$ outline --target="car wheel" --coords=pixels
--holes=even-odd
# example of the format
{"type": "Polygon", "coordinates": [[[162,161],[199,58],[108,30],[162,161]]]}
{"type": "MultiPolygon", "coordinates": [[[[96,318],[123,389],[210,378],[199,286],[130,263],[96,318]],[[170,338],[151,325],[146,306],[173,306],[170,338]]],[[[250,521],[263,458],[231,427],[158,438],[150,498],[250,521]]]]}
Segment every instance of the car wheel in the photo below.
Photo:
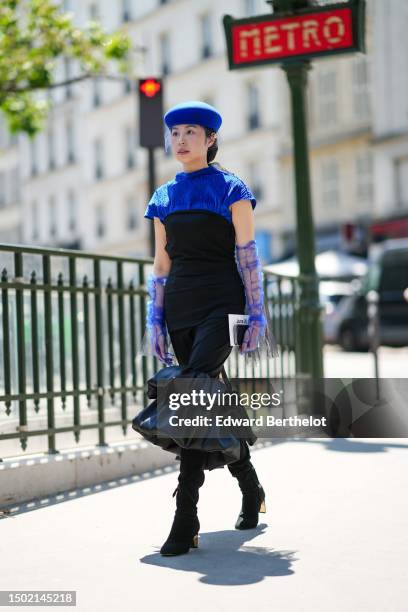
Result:
{"type": "Polygon", "coordinates": [[[353,332],[351,328],[347,327],[340,330],[339,343],[343,350],[348,352],[357,350],[357,346],[355,337],[353,332]]]}

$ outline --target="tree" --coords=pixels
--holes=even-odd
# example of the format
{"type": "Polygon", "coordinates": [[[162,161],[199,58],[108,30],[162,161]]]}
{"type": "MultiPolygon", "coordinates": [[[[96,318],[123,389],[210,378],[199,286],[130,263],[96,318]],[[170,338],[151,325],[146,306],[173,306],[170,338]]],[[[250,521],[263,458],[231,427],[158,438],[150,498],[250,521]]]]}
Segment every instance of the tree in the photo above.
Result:
{"type": "Polygon", "coordinates": [[[73,14],[61,12],[61,7],[51,0],[0,0],[0,109],[6,117],[11,133],[24,132],[33,137],[41,128],[48,111],[48,102],[38,96],[38,91],[63,86],[103,73],[112,61],[117,65],[120,72],[124,74],[129,68],[131,45],[130,39],[119,31],[112,33],[106,33],[98,22],[90,21],[85,29],[78,28],[72,23],[73,14]],[[81,71],[79,76],[58,83],[54,81],[54,69],[57,61],[64,57],[78,61],[81,71]]]}

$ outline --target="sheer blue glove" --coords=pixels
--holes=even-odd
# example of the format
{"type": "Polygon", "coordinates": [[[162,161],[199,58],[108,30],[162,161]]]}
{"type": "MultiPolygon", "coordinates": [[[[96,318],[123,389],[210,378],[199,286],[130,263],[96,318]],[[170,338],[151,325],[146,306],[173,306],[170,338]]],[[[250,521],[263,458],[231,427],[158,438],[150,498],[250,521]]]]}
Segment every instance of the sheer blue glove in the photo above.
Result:
{"type": "Polygon", "coordinates": [[[244,335],[243,341],[239,350],[240,354],[250,353],[259,348],[265,342],[272,357],[279,355],[276,341],[268,324],[264,302],[263,277],[263,273],[261,263],[258,256],[256,242],[255,240],[251,240],[243,245],[235,245],[237,267],[244,285],[246,300],[246,310],[245,314],[249,315],[249,325],[244,335]]]}
{"type": "Polygon", "coordinates": [[[164,287],[168,277],[151,274],[148,278],[147,288],[149,295],[149,299],[147,304],[146,323],[146,332],[145,345],[148,352],[152,352],[157,358],[168,366],[173,365],[174,355],[169,350],[169,341],[164,312],[164,287]]]}

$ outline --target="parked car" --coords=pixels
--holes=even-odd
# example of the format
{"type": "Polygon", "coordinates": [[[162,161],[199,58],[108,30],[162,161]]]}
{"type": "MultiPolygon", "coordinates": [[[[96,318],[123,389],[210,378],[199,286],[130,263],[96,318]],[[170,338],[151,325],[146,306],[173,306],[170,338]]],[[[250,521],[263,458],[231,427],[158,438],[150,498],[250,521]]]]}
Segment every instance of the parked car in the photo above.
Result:
{"type": "Polygon", "coordinates": [[[408,304],[406,297],[408,286],[408,239],[397,239],[385,241],[374,246],[370,252],[368,272],[362,280],[361,288],[352,295],[343,298],[339,303],[331,319],[330,337],[328,341],[340,344],[344,350],[368,350],[369,346],[368,326],[367,297],[372,290],[378,297],[379,327],[379,344],[398,347],[408,346],[408,304]]]}
{"type": "Polygon", "coordinates": [[[360,285],[359,280],[351,282],[325,281],[319,281],[319,291],[320,301],[324,309],[322,315],[323,340],[328,343],[337,342],[337,322],[338,318],[337,313],[340,304],[344,298],[353,294],[360,285]]]}
{"type": "Polygon", "coordinates": [[[367,304],[366,297],[358,292],[351,295],[343,297],[339,302],[335,310],[330,317],[330,325],[325,336],[326,342],[333,344],[338,344],[346,351],[368,350],[369,343],[368,336],[368,327],[367,304]]]}
{"type": "MultiPolygon", "coordinates": [[[[322,325],[324,341],[330,343],[337,343],[337,309],[344,298],[353,294],[360,285],[360,281],[357,278],[352,281],[348,282],[333,280],[321,280],[319,283],[319,299],[322,306],[322,325]]],[[[276,320],[279,321],[279,316],[282,316],[281,324],[275,327],[274,332],[277,339],[285,348],[294,349],[294,340],[293,335],[294,329],[293,324],[292,285],[290,281],[283,279],[281,285],[281,295],[282,305],[280,308],[276,302],[274,309],[276,320]]],[[[278,301],[276,284],[271,283],[268,289],[268,296],[278,301]]]]}

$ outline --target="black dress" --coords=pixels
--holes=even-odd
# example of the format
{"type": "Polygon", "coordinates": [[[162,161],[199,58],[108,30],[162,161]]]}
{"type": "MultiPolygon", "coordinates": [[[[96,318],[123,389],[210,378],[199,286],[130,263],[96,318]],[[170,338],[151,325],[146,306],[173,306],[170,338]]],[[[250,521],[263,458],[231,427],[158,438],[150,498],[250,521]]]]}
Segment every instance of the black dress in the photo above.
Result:
{"type": "Polygon", "coordinates": [[[169,332],[197,325],[211,319],[223,318],[228,324],[227,313],[245,314],[245,295],[244,286],[238,271],[235,256],[235,227],[219,214],[207,211],[191,210],[173,212],[164,219],[167,241],[166,250],[172,262],[171,269],[164,290],[164,298],[165,318],[169,332]]]}
{"type": "MultiPolygon", "coordinates": [[[[212,376],[218,376],[232,349],[230,344],[228,324],[228,313],[244,314],[246,301],[244,286],[239,274],[235,258],[235,230],[233,225],[217,213],[199,210],[173,212],[164,219],[167,243],[165,248],[172,262],[171,269],[164,289],[164,304],[165,318],[173,349],[180,365],[186,366],[198,372],[204,372],[212,376]]],[[[221,452],[207,452],[205,469],[212,469],[222,467],[231,461],[231,457],[221,452]]],[[[249,438],[240,438],[239,443],[242,448],[236,447],[236,461],[249,455],[248,443],[252,445],[256,439],[250,430],[249,438]]]]}
{"type": "MultiPolygon", "coordinates": [[[[164,315],[173,350],[180,366],[194,370],[194,376],[201,372],[211,377],[217,377],[223,370],[224,363],[232,351],[229,337],[228,314],[244,314],[246,302],[245,289],[239,273],[235,256],[235,231],[229,206],[236,201],[247,198],[255,208],[256,200],[245,184],[237,176],[209,167],[190,173],[179,173],[173,180],[157,189],[147,207],[145,214],[147,218],[159,217],[166,230],[166,250],[171,260],[171,267],[164,289],[164,315]]],[[[228,451],[218,450],[207,452],[205,469],[214,469],[249,456],[248,444],[253,445],[257,438],[249,427],[248,434],[235,439],[228,451]]],[[[151,435],[150,440],[179,456],[180,449],[177,439],[157,439],[151,435]]],[[[138,430],[144,435],[143,429],[138,430]]]]}

